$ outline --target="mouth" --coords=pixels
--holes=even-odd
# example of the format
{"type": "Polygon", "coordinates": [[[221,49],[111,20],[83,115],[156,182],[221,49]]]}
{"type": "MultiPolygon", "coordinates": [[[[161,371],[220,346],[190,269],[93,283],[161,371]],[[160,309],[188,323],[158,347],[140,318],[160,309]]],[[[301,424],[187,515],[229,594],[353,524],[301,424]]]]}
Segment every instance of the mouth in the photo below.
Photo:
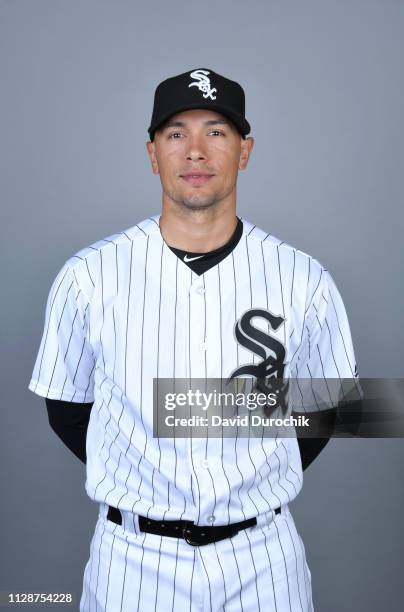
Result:
{"type": "Polygon", "coordinates": [[[181,175],[181,178],[189,184],[196,186],[206,184],[214,175],[209,174],[197,173],[189,173],[191,174],[181,175]]]}

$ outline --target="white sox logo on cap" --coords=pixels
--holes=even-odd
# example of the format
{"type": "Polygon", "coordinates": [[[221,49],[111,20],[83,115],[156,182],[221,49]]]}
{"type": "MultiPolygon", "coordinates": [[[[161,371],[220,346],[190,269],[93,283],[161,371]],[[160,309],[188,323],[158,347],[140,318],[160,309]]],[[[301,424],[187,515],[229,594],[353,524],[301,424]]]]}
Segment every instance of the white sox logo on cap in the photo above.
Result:
{"type": "Polygon", "coordinates": [[[218,90],[216,88],[212,88],[211,85],[210,80],[208,76],[210,72],[202,69],[198,69],[190,73],[190,77],[197,80],[190,83],[188,87],[196,86],[204,94],[203,97],[206,98],[210,97],[213,101],[217,97],[212,95],[218,90]]]}

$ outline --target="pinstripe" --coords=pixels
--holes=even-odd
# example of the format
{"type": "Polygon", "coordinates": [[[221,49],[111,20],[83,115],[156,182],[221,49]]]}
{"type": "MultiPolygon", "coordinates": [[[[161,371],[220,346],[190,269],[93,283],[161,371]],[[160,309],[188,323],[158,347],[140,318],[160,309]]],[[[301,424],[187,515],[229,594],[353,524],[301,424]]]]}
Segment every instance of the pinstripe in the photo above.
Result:
{"type": "MultiPolygon", "coordinates": [[[[143,291],[142,313],[141,336],[141,353],[143,357],[144,337],[144,316],[145,310],[146,288],[146,278],[148,255],[149,237],[147,237],[146,251],[145,256],[144,274],[143,291]]],[[[140,406],[142,406],[143,376],[143,360],[141,360],[140,383],[140,406]]],[[[125,452],[125,457],[129,449],[136,426],[135,420],[134,420],[131,433],[129,439],[128,445],[125,452]]],[[[146,438],[145,445],[137,466],[137,470],[140,474],[140,464],[145,452],[147,444],[147,433],[146,438]]],[[[141,500],[140,489],[142,482],[142,477],[141,475],[137,493],[138,499],[141,500]]],[[[143,420],[143,410],[140,408],[140,420],[145,431],[143,420]]],[[[127,483],[133,466],[131,465],[125,484],[127,483]]],[[[125,355],[125,367],[127,363],[127,359],[125,355]]],[[[127,486],[127,494],[130,492],[127,486]]],[[[132,261],[130,269],[132,271],[132,261]]],[[[119,501],[122,502],[122,496],[119,501]]],[[[129,304],[128,306],[128,313],[129,311],[129,304]]],[[[124,382],[126,383],[126,377],[124,382]]],[[[126,389],[126,384],[125,385],[125,391],[126,389]]]]}
{"type": "Polygon", "coordinates": [[[177,313],[178,291],[178,260],[176,261],[175,276],[175,304],[174,308],[175,314],[174,319],[173,340],[174,338],[173,351],[173,378],[176,379],[176,348],[177,336],[176,332],[177,324],[177,313]]]}
{"type": "Polygon", "coordinates": [[[220,561],[220,557],[218,553],[217,544],[215,543],[213,544],[218,564],[220,568],[221,573],[223,582],[224,596],[224,601],[227,601],[227,593],[225,575],[223,569],[222,563],[220,561]]]}
{"type": "MultiPolygon", "coordinates": [[[[307,289],[310,285],[311,269],[312,258],[310,256],[308,259],[308,272],[307,285],[307,289]]],[[[318,284],[320,284],[321,278],[321,274],[319,279],[318,284]]],[[[307,309],[306,308],[305,314],[307,313],[307,309]]],[[[307,296],[307,292],[306,290],[306,294],[307,296]]],[[[314,294],[313,295],[314,297],[314,294]]]]}
{"type": "MultiPolygon", "coordinates": [[[[247,234],[245,240],[245,246],[247,258],[248,270],[249,285],[250,297],[250,308],[252,308],[253,299],[252,298],[252,287],[251,272],[250,261],[247,238],[249,234],[247,234]]],[[[255,364],[255,354],[253,354],[253,364],[255,364]]]]}
{"type": "Polygon", "coordinates": [[[317,343],[316,347],[320,363],[323,376],[328,393],[331,404],[332,404],[332,398],[325,373],[323,360],[322,359],[320,350],[318,345],[317,343]]]}
{"type": "Polygon", "coordinates": [[[288,453],[284,443],[281,439],[280,446],[284,449],[285,455],[285,460],[284,464],[286,464],[286,468],[285,479],[286,480],[291,484],[294,490],[295,494],[294,496],[297,496],[298,492],[293,481],[289,480],[287,477],[287,473],[289,470],[293,472],[297,477],[299,485],[299,491],[300,489],[301,481],[300,477],[293,469],[290,465],[288,461],[288,453]]]}
{"type": "MultiPolygon", "coordinates": [[[[113,442],[112,440],[109,449],[108,454],[108,458],[105,463],[105,470],[103,478],[97,483],[95,490],[95,496],[97,493],[98,488],[107,477],[108,472],[107,467],[110,456],[110,452],[113,442]]],[[[108,426],[110,422],[112,417],[112,413],[110,409],[109,412],[109,416],[107,421],[105,425],[103,443],[101,449],[101,455],[105,445],[106,437],[108,430],[108,426]]],[[[108,402],[107,409],[109,408],[112,398],[112,388],[111,390],[111,394],[110,398],[108,402]]]]}
{"type": "Polygon", "coordinates": [[[157,611],[157,601],[159,585],[159,575],[160,569],[161,551],[161,547],[163,536],[160,536],[159,551],[157,568],[156,575],[156,586],[155,599],[154,608],[155,612],[157,611]]]}
{"type": "Polygon", "coordinates": [[[237,570],[238,577],[240,585],[239,593],[240,603],[240,607],[242,612],[244,611],[241,594],[242,596],[243,584],[241,578],[238,560],[237,561],[237,556],[232,538],[230,541],[237,570]]]}
{"type": "MultiPolygon", "coordinates": [[[[52,375],[49,382],[49,389],[52,385],[52,381],[55,373],[56,367],[57,362],[59,358],[59,345],[58,347],[55,359],[52,370],[52,375]]],[[[62,311],[59,318],[59,322],[57,327],[57,331],[58,331],[63,318],[63,314],[66,306],[68,295],[69,297],[69,292],[73,284],[74,283],[72,283],[69,288],[62,311]]],[[[71,323],[71,327],[70,338],[72,337],[73,329],[77,314],[77,309],[74,315],[73,320],[71,323]]],[[[68,352],[69,346],[70,345],[68,345],[64,355],[64,360],[66,357],[68,352]]]]}
{"type": "Polygon", "coordinates": [[[296,550],[289,526],[287,522],[286,521],[286,525],[289,533],[293,548],[294,552],[296,566],[297,584],[299,599],[300,606],[302,611],[303,612],[303,608],[300,591],[299,578],[299,572],[297,556],[296,550]]]}
{"type": "MultiPolygon", "coordinates": [[[[190,452],[190,456],[192,468],[191,481],[191,490],[194,503],[198,509],[198,513],[196,521],[199,525],[200,519],[200,503],[201,499],[200,490],[198,479],[196,474],[195,467],[193,459],[193,443],[192,445],[193,438],[191,429],[189,438],[190,452]],[[193,490],[193,481],[192,477],[194,474],[196,483],[198,490],[198,502],[199,503],[195,504],[195,498],[193,490]]],[[[191,301],[189,293],[188,302],[188,353],[187,357],[189,376],[189,380],[191,384],[192,375],[191,374],[191,349],[190,345],[191,331],[191,301]]],[[[192,278],[192,271],[191,273],[191,280],[192,278]]]]}
{"type": "MultiPolygon", "coordinates": [[[[282,463],[278,454],[279,444],[278,444],[276,449],[274,452],[274,454],[278,461],[278,486],[285,491],[286,494],[288,499],[288,504],[291,500],[291,498],[289,492],[281,483],[281,467],[282,463]]],[[[282,475],[285,476],[285,474],[282,475]]]]}
{"type": "MultiPolygon", "coordinates": [[[[99,572],[101,557],[101,550],[103,541],[103,537],[105,533],[105,525],[104,523],[103,530],[103,531],[101,535],[98,549],[97,576],[95,588],[94,593],[94,599],[96,608],[96,612],[97,612],[98,608],[98,590],[99,572]]],[[[90,610],[91,608],[91,601],[90,603],[90,610]]]]}
{"type": "Polygon", "coordinates": [[[212,597],[212,593],[209,575],[209,572],[208,572],[204,562],[203,559],[203,555],[200,555],[200,559],[203,566],[203,567],[207,581],[208,587],[209,597],[210,609],[213,610],[212,597]]]}
{"type": "MultiPolygon", "coordinates": [[[[177,322],[177,314],[178,292],[178,261],[177,259],[175,269],[175,292],[174,313],[173,346],[173,370],[172,374],[173,378],[173,392],[175,389],[176,367],[176,346],[177,336],[176,332],[177,322]]],[[[177,475],[178,461],[176,441],[176,433],[174,428],[173,437],[174,435],[173,442],[175,459],[174,470],[174,484],[177,488],[177,475]]],[[[184,495],[184,507],[180,515],[180,519],[182,519],[186,510],[186,498],[184,495]]]]}
{"type": "Polygon", "coordinates": [[[311,381],[311,386],[312,392],[315,402],[317,409],[320,410],[320,407],[317,400],[314,387],[313,386],[313,377],[310,368],[309,364],[307,364],[307,369],[309,373],[311,381]]]}
{"type": "MultiPolygon", "coordinates": [[[[301,327],[301,333],[300,340],[295,349],[290,360],[291,363],[293,363],[295,359],[295,358],[302,346],[304,337],[304,322],[301,327]]],[[[307,284],[309,283],[310,277],[311,262],[311,258],[308,258],[307,263],[308,272],[307,275],[307,284]]],[[[310,300],[310,305],[305,309],[304,316],[304,320],[311,305],[311,301],[310,300]]]]}
{"type": "MultiPolygon", "coordinates": [[[[221,291],[220,268],[220,263],[217,267],[218,273],[219,302],[220,328],[220,341],[221,353],[220,351],[221,359],[221,380],[223,377],[223,357],[222,324],[222,298],[221,291]]],[[[229,479],[226,471],[224,465],[224,454],[223,431],[222,429],[221,444],[221,463],[223,470],[224,475],[227,483],[229,493],[228,496],[228,513],[227,522],[230,523],[230,511],[231,487],[229,479]]],[[[214,512],[216,505],[216,491],[215,495],[214,512]]],[[[205,317],[206,315],[206,298],[205,300],[205,317]]],[[[214,486],[214,482],[212,478],[213,487],[214,486]]],[[[222,386],[221,389],[222,392],[222,386]]],[[[223,408],[222,411],[223,414],[223,408]]]]}
{"type": "Polygon", "coordinates": [[[174,607],[176,591],[176,581],[177,569],[178,561],[179,541],[180,541],[178,538],[177,543],[176,553],[175,564],[173,582],[173,589],[172,606],[171,608],[173,612],[174,611],[174,607]]]}
{"type": "Polygon", "coordinates": [[[220,357],[220,378],[223,379],[223,349],[222,326],[222,299],[221,295],[220,272],[220,263],[217,266],[218,279],[219,301],[219,335],[220,357]]]}
{"type": "MultiPolygon", "coordinates": [[[[65,353],[64,352],[63,359],[66,360],[68,354],[71,341],[73,336],[73,332],[74,324],[76,320],[77,316],[77,311],[76,311],[74,316],[71,328],[68,342],[65,353]]],[[[66,376],[65,383],[67,379],[67,377],[66,376]]],[[[77,366],[76,368],[76,373],[77,371],[77,366]]],[[[79,361],[80,363],[80,358],[79,361]]],[[[73,380],[74,382],[74,377],[73,380]]]]}
{"type": "Polygon", "coordinates": [[[82,596],[84,609],[86,609],[86,604],[88,596],[89,598],[90,592],[91,580],[93,565],[93,561],[94,557],[93,556],[95,543],[98,536],[98,533],[101,527],[101,523],[97,522],[96,528],[92,540],[90,548],[90,556],[86,570],[88,567],[88,572],[86,571],[84,578],[84,587],[82,596]]]}
{"type": "MultiPolygon", "coordinates": [[[[280,261],[279,244],[277,247],[278,269],[279,280],[280,288],[280,292],[282,304],[282,312],[283,318],[285,321],[285,309],[284,300],[283,287],[282,278],[281,265],[280,261]]],[[[286,339],[286,328],[285,324],[283,324],[284,338],[284,346],[287,346],[286,339]]]]}
{"type": "Polygon", "coordinates": [[[99,249],[100,261],[100,269],[101,291],[102,313],[102,324],[100,330],[100,336],[99,341],[100,339],[101,352],[103,363],[104,371],[106,370],[105,363],[104,349],[104,345],[102,341],[102,331],[104,327],[105,320],[105,316],[104,293],[104,277],[103,272],[102,255],[102,251],[103,250],[99,249]]]}
{"type": "Polygon", "coordinates": [[[142,547],[142,555],[140,565],[140,574],[139,587],[138,594],[137,611],[141,610],[140,606],[141,602],[140,599],[142,586],[143,572],[144,551],[144,545],[147,535],[145,532],[143,541],[141,545],[142,547]]]}
{"type": "MultiPolygon", "coordinates": [[[[237,449],[238,443],[238,427],[236,430],[236,435],[234,443],[234,448],[235,464],[239,474],[240,475],[239,486],[237,489],[237,494],[239,502],[240,507],[242,511],[244,521],[246,518],[240,494],[240,492],[244,485],[244,480],[243,475],[239,467],[237,459],[238,455],[237,449]]],[[[237,320],[237,280],[235,272],[234,252],[231,253],[232,259],[233,274],[234,286],[234,320],[237,320]]],[[[236,342],[236,363],[238,367],[240,365],[239,350],[239,346],[236,342]]]]}
{"type": "MultiPolygon", "coordinates": [[[[321,268],[320,273],[320,275],[316,286],[312,294],[309,304],[306,309],[305,314],[309,311],[310,308],[313,303],[313,301],[320,286],[322,279],[323,272],[325,271],[324,268],[321,268]]],[[[310,277],[310,265],[311,259],[309,259],[309,279],[310,277]]]]}
{"type": "Polygon", "coordinates": [[[329,343],[330,350],[335,367],[338,374],[338,377],[341,381],[341,377],[336,359],[334,353],[332,339],[332,335],[331,330],[326,317],[325,318],[325,323],[327,327],[329,335],[330,342],[329,343]]]}
{"type": "MultiPolygon", "coordinates": [[[[204,298],[204,330],[203,334],[204,342],[206,339],[206,333],[207,329],[206,324],[206,316],[207,311],[206,302],[206,287],[205,278],[202,274],[203,285],[204,289],[205,292],[203,296],[204,298]]],[[[205,362],[204,376],[206,379],[207,375],[207,353],[205,350],[204,354],[205,362]]],[[[219,277],[220,279],[220,274],[219,277]]]]}
{"type": "Polygon", "coordinates": [[[306,565],[306,560],[304,548],[300,537],[298,534],[298,541],[301,553],[302,562],[304,579],[305,591],[306,595],[307,607],[308,610],[311,610],[310,606],[311,604],[311,586],[309,582],[308,577],[306,565]]]}
{"type": "Polygon", "coordinates": [[[304,605],[306,609],[310,609],[311,601],[310,587],[307,586],[306,579],[306,575],[307,573],[306,568],[305,555],[302,549],[300,540],[298,535],[296,531],[290,527],[289,522],[287,522],[287,528],[289,532],[293,547],[296,559],[296,570],[298,578],[299,598],[302,610],[304,612],[303,602],[301,598],[299,583],[299,572],[298,557],[300,557],[301,563],[301,567],[300,571],[301,578],[304,588],[304,605]],[[295,536],[297,536],[297,547],[295,544],[295,536]],[[299,549],[299,555],[297,548],[299,549]]]}
{"type": "Polygon", "coordinates": [[[296,252],[297,251],[293,250],[293,264],[292,277],[291,290],[290,305],[292,308],[293,300],[293,292],[294,280],[295,268],[296,252]]]}
{"type": "MultiPolygon", "coordinates": [[[[70,325],[70,332],[69,341],[65,352],[63,358],[66,359],[68,352],[69,347],[71,338],[73,334],[73,330],[77,314],[77,308],[75,314],[72,321],[70,325]]],[[[73,285],[73,281],[68,289],[67,294],[59,320],[57,327],[57,333],[59,329],[63,318],[63,316],[69,295],[69,294],[73,285]]],[[[56,365],[59,357],[59,345],[54,362],[52,373],[49,384],[49,389],[52,385],[52,381],[56,369],[56,365]]]]}
{"type": "Polygon", "coordinates": [[[339,332],[344,348],[346,356],[347,362],[349,366],[352,377],[354,377],[354,373],[352,365],[348,355],[348,353],[345,340],[344,335],[342,332],[339,320],[338,314],[332,295],[330,294],[331,303],[332,303],[334,310],[338,328],[339,332]]]}
{"type": "Polygon", "coordinates": [[[254,568],[254,575],[255,573],[254,579],[255,589],[256,599],[259,612],[261,609],[260,601],[259,600],[258,587],[257,580],[258,582],[258,577],[255,563],[254,562],[254,557],[251,544],[251,541],[246,530],[244,533],[248,541],[251,559],[252,564],[254,568]]]}
{"type": "MultiPolygon", "coordinates": [[[[111,488],[105,495],[104,501],[107,502],[108,498],[109,495],[115,490],[116,486],[116,474],[119,468],[120,463],[122,455],[122,453],[119,453],[119,455],[118,462],[113,474],[113,485],[111,488]]],[[[119,435],[119,431],[120,423],[124,410],[123,399],[123,392],[121,395],[121,402],[122,408],[118,421],[117,428],[118,430],[116,435],[113,441],[110,446],[109,450],[109,454],[112,446],[116,441],[119,435]]]]}
{"type": "MultiPolygon", "coordinates": [[[[163,240],[161,244],[160,259],[160,276],[159,291],[158,306],[157,329],[157,344],[156,367],[157,393],[158,393],[159,370],[160,348],[160,336],[161,314],[161,302],[162,280],[163,257],[164,249],[164,244],[163,240]]],[[[163,511],[163,519],[165,519],[166,512],[170,510],[169,494],[169,490],[170,482],[167,482],[167,501],[165,502],[168,506],[167,511],[163,511]]],[[[158,457],[158,471],[161,467],[161,454],[160,439],[161,438],[157,437],[157,443],[159,456],[158,457]]],[[[152,506],[154,506],[155,501],[154,497],[155,495],[155,491],[152,479],[152,506]]],[[[154,477],[154,471],[153,474],[154,477]]]]}
{"type": "Polygon", "coordinates": [[[125,591],[126,580],[127,560],[127,555],[129,548],[129,544],[127,541],[126,543],[125,560],[123,566],[124,575],[123,580],[123,584],[121,593],[120,610],[122,612],[123,599],[125,591]]]}
{"type": "MultiPolygon", "coordinates": [[[[234,319],[236,322],[237,318],[237,300],[236,279],[235,265],[234,258],[234,254],[232,251],[231,255],[232,259],[233,274],[234,284],[234,319]]],[[[236,362],[238,367],[240,365],[239,354],[239,345],[240,344],[236,343],[236,362]]]]}
{"type": "Polygon", "coordinates": [[[112,562],[113,550],[115,539],[115,534],[113,537],[113,543],[112,543],[110,556],[107,581],[107,586],[105,599],[105,603],[104,606],[106,610],[107,608],[108,594],[110,579],[110,573],[112,562]]]}
{"type": "Polygon", "coordinates": [[[85,262],[88,275],[88,276],[93,287],[95,287],[95,284],[92,278],[89,268],[87,258],[85,258],[85,262]]]}
{"type": "Polygon", "coordinates": [[[129,316],[129,308],[131,293],[132,271],[133,246],[133,241],[131,245],[131,249],[129,269],[128,294],[126,312],[126,319],[125,342],[125,350],[124,361],[125,365],[124,376],[124,390],[126,395],[127,389],[127,373],[128,363],[127,354],[128,338],[129,316]]]}
{"type": "MultiPolygon", "coordinates": [[[[50,326],[51,316],[49,316],[45,326],[44,336],[44,340],[42,350],[40,350],[39,366],[38,373],[38,379],[40,378],[42,370],[42,364],[48,337],[50,326]]],[[[63,283],[66,276],[71,269],[67,266],[53,296],[50,307],[50,315],[52,314],[53,308],[58,295],[58,293],[63,283]]],[[[58,278],[54,280],[57,282],[58,278]]],[[[35,388],[36,391],[36,385],[35,388]]]]}
{"type": "Polygon", "coordinates": [[[193,600],[192,591],[194,577],[195,565],[195,561],[196,553],[194,549],[193,554],[193,561],[191,578],[190,585],[190,592],[189,601],[190,611],[192,608],[192,604],[193,600]]]}
{"type": "Polygon", "coordinates": [[[278,612],[278,609],[276,599],[276,593],[273,574],[272,565],[270,555],[268,548],[267,539],[268,539],[266,534],[264,530],[261,528],[261,532],[264,538],[264,542],[266,553],[268,558],[268,562],[271,578],[271,582],[273,594],[273,600],[275,608],[275,612],[278,612]]]}
{"type": "Polygon", "coordinates": [[[117,340],[116,333],[115,311],[115,307],[113,305],[112,311],[113,325],[114,345],[114,355],[113,368],[113,372],[112,376],[115,381],[116,361],[116,357],[117,351],[116,344],[117,340]]]}
{"type": "Polygon", "coordinates": [[[290,595],[290,589],[289,578],[288,574],[287,567],[284,550],[280,536],[279,531],[278,525],[277,525],[276,521],[274,521],[274,525],[276,530],[277,536],[282,554],[283,559],[284,563],[285,572],[287,585],[287,590],[290,610],[292,610],[292,605],[290,595]]]}

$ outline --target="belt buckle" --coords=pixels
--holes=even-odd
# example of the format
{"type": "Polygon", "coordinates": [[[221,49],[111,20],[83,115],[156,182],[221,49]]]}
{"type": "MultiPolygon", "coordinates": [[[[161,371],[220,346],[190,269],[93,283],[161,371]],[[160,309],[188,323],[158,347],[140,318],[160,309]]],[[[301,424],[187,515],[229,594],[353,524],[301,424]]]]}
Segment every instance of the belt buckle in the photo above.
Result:
{"type": "MultiPolygon", "coordinates": [[[[210,537],[208,536],[204,537],[205,535],[204,531],[201,531],[201,537],[198,542],[195,538],[195,536],[192,536],[192,527],[198,527],[202,530],[205,528],[202,526],[195,526],[193,522],[192,523],[183,527],[182,534],[185,541],[189,544],[193,546],[201,546],[216,542],[224,539],[232,537],[238,533],[238,531],[232,531],[224,535],[221,532],[221,535],[216,537],[212,536],[210,537]]],[[[206,530],[210,529],[206,526],[206,530]]]]}
{"type": "Polygon", "coordinates": [[[193,546],[198,546],[202,543],[196,541],[192,539],[192,526],[195,524],[192,522],[188,522],[183,526],[182,533],[183,537],[185,541],[189,544],[193,546]]]}

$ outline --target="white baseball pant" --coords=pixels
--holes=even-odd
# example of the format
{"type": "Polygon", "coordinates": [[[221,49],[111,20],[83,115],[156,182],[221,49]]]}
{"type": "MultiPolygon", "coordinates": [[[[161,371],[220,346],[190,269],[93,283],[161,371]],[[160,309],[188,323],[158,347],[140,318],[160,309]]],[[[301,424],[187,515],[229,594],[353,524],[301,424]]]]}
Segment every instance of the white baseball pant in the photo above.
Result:
{"type": "Polygon", "coordinates": [[[140,532],[136,515],[124,512],[122,525],[118,525],[106,519],[108,506],[100,503],[100,511],[90,548],[90,556],[85,568],[79,612],[133,612],[164,611],[217,612],[223,610],[230,612],[313,612],[311,585],[311,574],[306,561],[305,549],[288,506],[284,506],[280,514],[268,513],[257,518],[257,526],[247,528],[231,538],[198,547],[189,545],[186,540],[140,532]]]}

